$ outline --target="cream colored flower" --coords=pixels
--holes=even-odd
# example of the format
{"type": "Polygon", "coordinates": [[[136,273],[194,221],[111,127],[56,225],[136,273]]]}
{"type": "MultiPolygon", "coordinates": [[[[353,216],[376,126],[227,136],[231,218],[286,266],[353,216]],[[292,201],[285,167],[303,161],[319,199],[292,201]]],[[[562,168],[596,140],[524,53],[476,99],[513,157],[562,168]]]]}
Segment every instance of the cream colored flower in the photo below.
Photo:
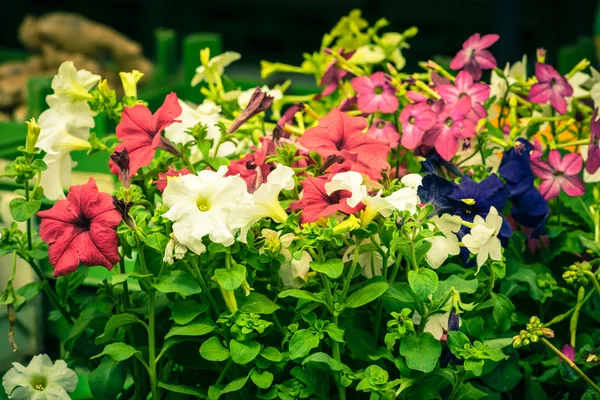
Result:
{"type": "Polygon", "coordinates": [[[303,251],[302,256],[300,260],[291,259],[289,263],[282,264],[279,271],[279,275],[284,286],[294,288],[300,288],[307,282],[310,269],[310,262],[312,262],[312,258],[307,251],[303,251]]]}
{"type": "Polygon", "coordinates": [[[214,80],[213,76],[222,76],[225,68],[233,62],[238,60],[242,57],[239,53],[233,52],[225,52],[208,60],[207,65],[201,65],[196,68],[196,73],[191,81],[191,85],[195,86],[204,81],[209,80],[214,80]]]}
{"type": "Polygon", "coordinates": [[[501,243],[497,236],[501,228],[503,221],[496,208],[492,206],[485,220],[480,216],[476,215],[473,221],[474,225],[469,234],[465,235],[462,239],[462,243],[466,246],[471,253],[477,255],[477,261],[478,269],[490,258],[497,261],[502,259],[502,248],[501,243]]]}

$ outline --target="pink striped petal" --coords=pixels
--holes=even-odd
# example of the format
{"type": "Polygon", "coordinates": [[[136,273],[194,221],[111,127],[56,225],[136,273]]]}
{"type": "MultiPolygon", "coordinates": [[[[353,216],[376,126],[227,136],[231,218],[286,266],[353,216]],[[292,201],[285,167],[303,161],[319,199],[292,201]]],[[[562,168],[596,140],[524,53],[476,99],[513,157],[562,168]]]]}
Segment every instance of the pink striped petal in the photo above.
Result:
{"type": "Polygon", "coordinates": [[[582,179],[578,176],[564,176],[562,180],[561,185],[562,189],[564,190],[566,194],[572,197],[581,196],[585,193],[585,188],[586,190],[585,184],[582,179]]]}
{"type": "Polygon", "coordinates": [[[556,198],[560,193],[561,187],[557,179],[548,179],[550,180],[545,180],[541,182],[540,187],[540,192],[546,201],[556,198]]]}
{"type": "Polygon", "coordinates": [[[560,171],[564,172],[565,175],[576,175],[580,172],[582,168],[583,160],[580,154],[576,153],[571,153],[564,156],[560,164],[560,171]]]}
{"type": "Polygon", "coordinates": [[[548,162],[554,171],[554,172],[559,171],[564,172],[561,168],[561,163],[562,161],[560,153],[558,150],[551,150],[548,156],[548,162]]]}

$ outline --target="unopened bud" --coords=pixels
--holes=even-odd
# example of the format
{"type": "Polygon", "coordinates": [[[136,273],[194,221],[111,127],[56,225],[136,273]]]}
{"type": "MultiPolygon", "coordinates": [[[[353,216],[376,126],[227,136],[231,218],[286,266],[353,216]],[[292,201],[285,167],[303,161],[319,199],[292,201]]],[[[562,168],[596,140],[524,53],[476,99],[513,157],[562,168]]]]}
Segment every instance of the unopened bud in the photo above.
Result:
{"type": "Polygon", "coordinates": [[[545,63],[546,57],[546,50],[542,48],[538,48],[536,52],[536,57],[538,62],[541,63],[545,63]]]}
{"type": "Polygon", "coordinates": [[[121,79],[122,85],[126,96],[130,97],[137,98],[137,83],[144,75],[143,73],[137,70],[133,70],[132,72],[120,72],[119,75],[121,79]]]}
{"type": "Polygon", "coordinates": [[[33,117],[30,121],[26,121],[27,127],[26,150],[31,153],[33,153],[38,139],[40,134],[41,128],[33,117]]]}
{"type": "Polygon", "coordinates": [[[129,212],[132,206],[133,206],[133,202],[129,202],[119,199],[115,196],[113,196],[113,204],[117,210],[121,215],[123,220],[132,230],[136,230],[137,228],[136,224],[129,212]]]}
{"type": "Polygon", "coordinates": [[[13,352],[18,352],[18,347],[14,339],[14,330],[16,323],[17,318],[15,310],[13,304],[8,304],[7,306],[9,326],[8,338],[13,352]]]}
{"type": "Polygon", "coordinates": [[[333,230],[334,234],[338,235],[339,234],[343,234],[357,229],[360,228],[360,220],[356,217],[354,215],[350,215],[347,219],[342,222],[334,227],[333,230]]]}

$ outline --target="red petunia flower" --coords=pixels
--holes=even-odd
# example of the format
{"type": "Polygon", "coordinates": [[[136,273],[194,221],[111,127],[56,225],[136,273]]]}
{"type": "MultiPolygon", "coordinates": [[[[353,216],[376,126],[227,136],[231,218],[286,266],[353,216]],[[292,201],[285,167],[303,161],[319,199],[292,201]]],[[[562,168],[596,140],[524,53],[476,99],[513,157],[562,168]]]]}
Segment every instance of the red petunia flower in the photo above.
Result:
{"type": "Polygon", "coordinates": [[[158,190],[162,193],[166,187],[168,182],[168,177],[173,176],[179,176],[186,175],[191,173],[186,167],[180,170],[176,170],[171,167],[170,166],[167,172],[158,174],[159,179],[155,183],[158,190]]]}
{"type": "Polygon", "coordinates": [[[103,266],[110,270],[120,259],[118,251],[118,238],[116,229],[122,219],[120,214],[114,207],[112,197],[108,194],[99,192],[95,180],[91,177],[87,184],[72,186],[66,199],[58,202],[49,210],[36,213],[41,220],[40,231],[40,238],[49,244],[49,260],[54,270],[54,277],[62,276],[76,271],[80,264],[88,266],[103,266]]]}
{"type": "Polygon", "coordinates": [[[390,167],[386,159],[390,151],[388,143],[372,138],[363,132],[367,125],[367,120],[362,117],[352,117],[342,112],[338,109],[332,109],[329,114],[318,121],[318,126],[308,129],[297,141],[308,150],[317,152],[321,157],[325,158],[331,155],[341,155],[342,151],[346,150],[357,155],[357,161],[358,171],[367,175],[374,180],[380,179],[382,170],[390,167]]]}
{"type": "MultiPolygon", "coordinates": [[[[179,122],[176,118],[181,115],[182,110],[175,93],[171,93],[166,97],[162,106],[153,115],[147,107],[140,104],[125,108],[122,114],[122,119],[116,129],[116,136],[121,142],[114,151],[121,152],[127,148],[130,160],[130,177],[136,174],[139,169],[150,164],[156,152],[157,148],[161,148],[179,156],[177,148],[168,140],[162,136],[162,131],[174,122],[179,122]]],[[[109,164],[112,173],[116,175],[121,169],[111,160],[109,164]]]]}
{"type": "Polygon", "coordinates": [[[350,207],[347,203],[347,199],[353,195],[347,190],[342,190],[334,192],[328,196],[325,189],[325,185],[329,179],[325,176],[319,177],[309,177],[299,183],[303,186],[302,198],[291,204],[290,209],[295,210],[301,209],[301,223],[308,223],[316,221],[320,218],[325,218],[334,214],[339,211],[348,214],[353,214],[363,209],[365,204],[361,203],[355,207],[350,207]]]}

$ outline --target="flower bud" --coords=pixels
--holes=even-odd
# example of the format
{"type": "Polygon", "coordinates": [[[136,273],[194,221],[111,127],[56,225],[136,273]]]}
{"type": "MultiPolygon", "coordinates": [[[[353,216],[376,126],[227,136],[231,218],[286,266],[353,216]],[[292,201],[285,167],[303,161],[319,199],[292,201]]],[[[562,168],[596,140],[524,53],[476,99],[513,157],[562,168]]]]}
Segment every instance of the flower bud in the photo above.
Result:
{"type": "Polygon", "coordinates": [[[132,230],[136,230],[137,228],[136,224],[132,217],[130,216],[129,212],[132,206],[133,206],[133,202],[130,202],[119,199],[115,196],[113,196],[113,204],[117,210],[121,215],[123,220],[132,230]]]}
{"type": "Polygon", "coordinates": [[[536,52],[536,57],[538,62],[541,63],[545,63],[546,55],[546,50],[542,48],[538,48],[536,52]]]}
{"type": "Polygon", "coordinates": [[[144,75],[143,73],[137,70],[133,70],[132,72],[120,72],[119,75],[121,79],[122,85],[126,96],[130,97],[137,98],[137,83],[144,75]]]}
{"type": "Polygon", "coordinates": [[[219,286],[224,300],[226,305],[228,309],[232,314],[236,313],[238,309],[234,291],[226,290],[219,286]]]}
{"type": "Polygon", "coordinates": [[[33,153],[38,139],[40,134],[41,128],[37,123],[35,119],[32,117],[30,121],[26,121],[27,127],[26,150],[31,153],[33,153]]]}
{"type": "Polygon", "coordinates": [[[227,133],[233,133],[248,120],[258,114],[268,109],[272,105],[273,101],[273,97],[264,92],[258,87],[257,87],[253,93],[249,101],[248,105],[236,118],[231,125],[227,131],[227,133]]]}
{"type": "Polygon", "coordinates": [[[130,184],[130,159],[129,154],[126,148],[120,152],[114,151],[110,157],[113,162],[118,166],[120,171],[119,174],[119,178],[123,184],[124,188],[129,188],[130,184]]]}

